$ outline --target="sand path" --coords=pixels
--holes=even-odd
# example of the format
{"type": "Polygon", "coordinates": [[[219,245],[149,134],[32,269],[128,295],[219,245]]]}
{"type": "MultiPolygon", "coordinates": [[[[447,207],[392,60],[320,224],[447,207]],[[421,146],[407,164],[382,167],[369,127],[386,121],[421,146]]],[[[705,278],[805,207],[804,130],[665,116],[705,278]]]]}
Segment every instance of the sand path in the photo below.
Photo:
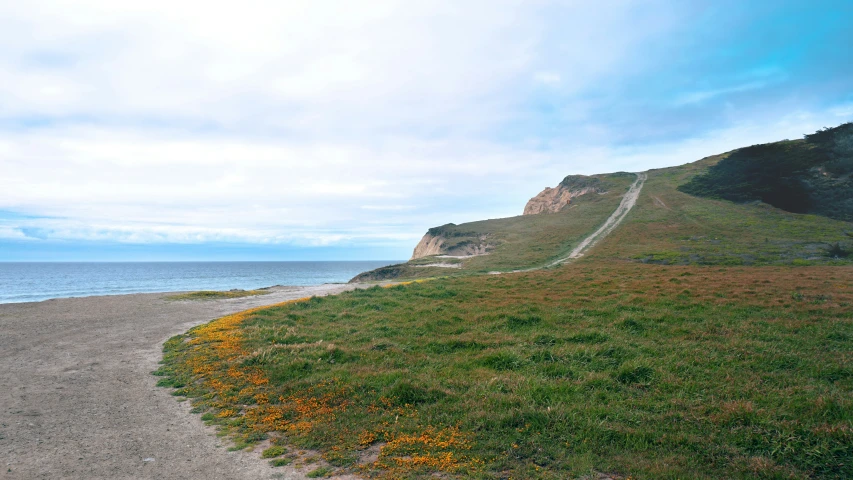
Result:
{"type": "Polygon", "coordinates": [[[302,478],[301,472],[272,468],[255,453],[226,451],[229,443],[214,436],[212,429],[204,426],[198,415],[190,415],[188,402],[178,402],[167,389],[155,387],[157,378],[151,375],[161,357],[162,343],[171,336],[225,314],[305,296],[331,294],[359,287],[355,285],[328,285],[316,287],[276,287],[271,295],[214,301],[168,301],[163,293],[60,299],[34,303],[0,304],[0,479],[77,478],[84,479],[231,479],[302,478]]]}

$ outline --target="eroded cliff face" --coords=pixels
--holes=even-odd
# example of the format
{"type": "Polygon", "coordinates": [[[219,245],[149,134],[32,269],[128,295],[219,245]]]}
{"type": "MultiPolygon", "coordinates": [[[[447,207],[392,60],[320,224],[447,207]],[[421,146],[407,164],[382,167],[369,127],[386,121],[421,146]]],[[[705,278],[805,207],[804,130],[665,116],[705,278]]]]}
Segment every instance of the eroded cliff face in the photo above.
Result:
{"type": "Polygon", "coordinates": [[[528,201],[523,211],[523,215],[528,215],[544,213],[557,213],[571,203],[572,199],[589,193],[601,193],[601,188],[597,186],[591,186],[580,188],[570,188],[562,184],[554,188],[547,187],[539,194],[528,201]]]}
{"type": "Polygon", "coordinates": [[[446,255],[453,256],[476,256],[489,254],[493,247],[493,245],[487,243],[487,236],[480,236],[480,244],[468,244],[462,245],[449,249],[446,255]]]}
{"type": "Polygon", "coordinates": [[[423,257],[434,255],[439,255],[443,253],[442,248],[444,242],[444,238],[440,236],[435,236],[428,233],[423,236],[423,237],[414,250],[411,258],[412,260],[423,257]]]}
{"type": "Polygon", "coordinates": [[[488,242],[488,238],[486,235],[466,237],[461,241],[457,237],[452,242],[442,235],[434,235],[427,232],[415,248],[411,260],[428,256],[441,255],[464,257],[483,255],[490,253],[494,246],[488,242]]]}

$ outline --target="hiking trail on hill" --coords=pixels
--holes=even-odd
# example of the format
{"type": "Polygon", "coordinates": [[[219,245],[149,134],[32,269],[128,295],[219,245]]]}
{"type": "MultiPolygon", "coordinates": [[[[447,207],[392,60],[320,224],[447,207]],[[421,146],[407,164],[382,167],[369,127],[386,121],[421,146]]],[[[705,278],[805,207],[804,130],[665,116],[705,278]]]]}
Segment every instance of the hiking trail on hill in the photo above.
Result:
{"type": "Polygon", "coordinates": [[[598,230],[586,238],[566,256],[554,261],[547,265],[547,267],[552,267],[583,256],[587,250],[591,248],[608,235],[621,223],[634,206],[638,198],[647,177],[647,173],[636,173],[637,179],[631,186],[624,196],[618,207],[598,230]]]}

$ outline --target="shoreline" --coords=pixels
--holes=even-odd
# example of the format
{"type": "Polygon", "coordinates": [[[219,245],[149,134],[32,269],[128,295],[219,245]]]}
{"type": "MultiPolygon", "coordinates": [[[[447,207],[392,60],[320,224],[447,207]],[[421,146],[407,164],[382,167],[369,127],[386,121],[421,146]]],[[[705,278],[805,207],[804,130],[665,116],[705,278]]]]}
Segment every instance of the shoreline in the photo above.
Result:
{"type": "Polygon", "coordinates": [[[281,287],[316,287],[328,283],[345,283],[361,273],[390,264],[391,260],[355,260],[351,261],[241,261],[225,262],[215,261],[193,262],[0,262],[0,304],[39,302],[52,299],[158,293],[177,293],[197,291],[226,291],[234,289],[252,290],[281,287]]]}
{"type": "MultiPolygon", "coordinates": [[[[162,296],[176,295],[201,291],[209,291],[224,292],[241,290],[246,292],[250,289],[236,289],[224,290],[202,289],[200,290],[187,290],[140,292],[114,293],[96,293],[89,295],[83,295],[52,297],[36,300],[12,301],[0,301],[0,306],[7,305],[37,304],[45,302],[59,300],[82,299],[136,295],[164,295],[162,296]]],[[[266,290],[277,291],[283,289],[309,289],[330,286],[340,286],[347,285],[347,282],[328,282],[323,284],[290,286],[291,285],[275,285],[256,288],[251,290],[266,290]]],[[[269,294],[264,295],[253,295],[253,297],[268,296],[269,294]]]]}
{"type": "Polygon", "coordinates": [[[373,284],[326,284],[304,287],[274,287],[270,294],[226,299],[202,300],[169,300],[164,298],[179,292],[140,293],[78,297],[0,304],[0,393],[0,459],[0,478],[280,478],[303,478],[305,473],[291,468],[273,468],[255,452],[227,452],[228,443],[215,436],[212,429],[204,425],[199,416],[189,414],[190,405],[173,397],[169,389],[155,386],[158,378],[151,374],[162,357],[162,344],[168,339],[198,325],[231,313],[308,296],[324,296],[369,286],[373,284]]]}

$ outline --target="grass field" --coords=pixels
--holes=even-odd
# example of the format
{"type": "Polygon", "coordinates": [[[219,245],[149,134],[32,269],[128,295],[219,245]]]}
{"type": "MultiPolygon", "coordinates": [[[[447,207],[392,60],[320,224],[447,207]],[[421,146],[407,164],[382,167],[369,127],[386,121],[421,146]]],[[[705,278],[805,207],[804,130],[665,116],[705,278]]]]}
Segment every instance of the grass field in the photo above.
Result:
{"type": "Polygon", "coordinates": [[[285,463],[301,449],[316,450],[335,469],[388,478],[427,478],[436,473],[452,477],[487,478],[579,478],[601,472],[624,478],[853,478],[853,267],[752,267],[664,266],[606,260],[595,265],[580,263],[532,273],[454,278],[350,292],[333,297],[311,299],[225,317],[167,341],[160,384],[192,398],[195,410],[243,447],[271,438],[276,462],[285,463]]]}

